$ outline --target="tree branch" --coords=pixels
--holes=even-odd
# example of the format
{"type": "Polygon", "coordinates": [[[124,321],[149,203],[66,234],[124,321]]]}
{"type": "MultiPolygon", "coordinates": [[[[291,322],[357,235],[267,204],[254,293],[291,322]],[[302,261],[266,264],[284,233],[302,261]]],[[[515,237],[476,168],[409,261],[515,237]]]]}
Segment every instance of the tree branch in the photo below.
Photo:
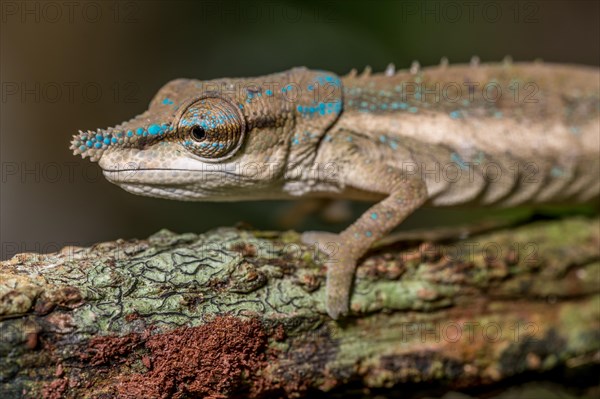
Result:
{"type": "Polygon", "coordinates": [[[162,231],[145,240],[119,240],[82,248],[67,247],[55,254],[21,254],[0,264],[0,389],[7,393],[4,397],[234,397],[300,396],[312,390],[327,391],[350,383],[368,388],[387,387],[400,383],[433,382],[449,389],[495,382],[532,369],[537,371],[596,362],[600,347],[599,320],[600,220],[577,217],[534,223],[475,234],[467,238],[420,239],[413,234],[409,240],[379,246],[366,256],[358,270],[351,306],[353,315],[339,323],[329,319],[324,310],[325,257],[300,244],[296,233],[273,233],[223,228],[199,235],[162,231]]]}

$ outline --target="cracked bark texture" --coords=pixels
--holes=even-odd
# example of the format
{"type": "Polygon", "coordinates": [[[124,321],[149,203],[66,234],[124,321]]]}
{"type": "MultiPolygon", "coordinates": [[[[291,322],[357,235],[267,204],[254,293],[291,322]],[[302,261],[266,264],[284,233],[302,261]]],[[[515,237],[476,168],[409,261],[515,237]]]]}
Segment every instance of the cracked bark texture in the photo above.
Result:
{"type": "Polygon", "coordinates": [[[279,233],[223,228],[198,235],[161,231],[145,240],[119,240],[82,248],[69,247],[52,254],[20,254],[0,264],[0,388],[4,398],[21,397],[71,398],[154,397],[291,397],[343,389],[348,386],[372,389],[432,384],[447,390],[486,385],[525,373],[598,364],[600,349],[600,223],[598,218],[571,217],[559,220],[540,221],[466,235],[407,234],[402,241],[382,244],[368,253],[359,266],[351,300],[352,316],[339,322],[327,318],[324,307],[324,279],[327,262],[333,260],[300,243],[295,232],[279,233]]]}

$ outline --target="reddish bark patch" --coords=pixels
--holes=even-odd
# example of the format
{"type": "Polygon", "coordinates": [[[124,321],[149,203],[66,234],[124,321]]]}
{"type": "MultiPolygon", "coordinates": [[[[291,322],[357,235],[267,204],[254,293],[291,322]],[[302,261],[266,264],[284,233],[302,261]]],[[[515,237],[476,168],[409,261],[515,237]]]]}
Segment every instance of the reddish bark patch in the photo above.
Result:
{"type": "Polygon", "coordinates": [[[136,374],[123,378],[117,385],[118,396],[125,398],[170,398],[191,397],[222,398],[248,391],[253,382],[261,378],[256,374],[267,366],[267,353],[268,335],[258,320],[240,320],[233,317],[225,316],[215,318],[213,322],[197,327],[183,327],[164,334],[158,334],[148,337],[144,345],[149,352],[142,363],[150,370],[143,374],[136,374]]]}
{"type": "Polygon", "coordinates": [[[63,398],[63,396],[68,386],[68,378],[61,378],[60,379],[56,379],[49,383],[45,385],[42,391],[42,397],[45,399],[59,399],[63,398]]]}
{"type": "Polygon", "coordinates": [[[122,337],[108,336],[102,337],[95,337],[91,339],[86,352],[80,355],[80,359],[89,363],[90,365],[95,366],[103,364],[120,357],[128,355],[146,338],[138,334],[130,334],[122,337]]]}

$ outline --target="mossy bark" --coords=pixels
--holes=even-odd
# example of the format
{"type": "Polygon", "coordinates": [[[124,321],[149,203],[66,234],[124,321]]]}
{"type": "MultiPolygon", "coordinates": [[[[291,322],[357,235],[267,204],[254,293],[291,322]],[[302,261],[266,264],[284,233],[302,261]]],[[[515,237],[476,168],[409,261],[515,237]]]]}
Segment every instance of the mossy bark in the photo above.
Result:
{"type": "Polygon", "coordinates": [[[300,396],[308,392],[327,391],[348,385],[378,388],[425,382],[452,389],[495,382],[525,372],[596,363],[600,349],[599,319],[600,223],[598,218],[573,217],[560,220],[540,221],[459,237],[434,240],[413,235],[411,239],[379,246],[368,254],[359,266],[351,300],[352,316],[337,322],[327,318],[324,306],[324,276],[328,259],[300,243],[297,233],[277,233],[222,228],[201,235],[160,232],[145,240],[119,240],[82,248],[69,247],[52,254],[21,254],[0,264],[0,388],[6,397],[249,397],[300,396]]]}

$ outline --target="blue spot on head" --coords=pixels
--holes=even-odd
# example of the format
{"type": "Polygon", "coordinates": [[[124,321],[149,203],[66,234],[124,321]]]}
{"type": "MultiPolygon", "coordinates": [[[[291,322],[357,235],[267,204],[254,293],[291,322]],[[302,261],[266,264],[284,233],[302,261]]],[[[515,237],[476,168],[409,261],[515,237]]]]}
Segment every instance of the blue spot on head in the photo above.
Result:
{"type": "Polygon", "coordinates": [[[385,143],[387,139],[385,135],[381,135],[379,138],[380,142],[385,143]]]}
{"type": "Polygon", "coordinates": [[[151,135],[156,135],[160,133],[161,132],[161,128],[160,126],[156,124],[153,124],[148,127],[148,133],[151,135]]]}

